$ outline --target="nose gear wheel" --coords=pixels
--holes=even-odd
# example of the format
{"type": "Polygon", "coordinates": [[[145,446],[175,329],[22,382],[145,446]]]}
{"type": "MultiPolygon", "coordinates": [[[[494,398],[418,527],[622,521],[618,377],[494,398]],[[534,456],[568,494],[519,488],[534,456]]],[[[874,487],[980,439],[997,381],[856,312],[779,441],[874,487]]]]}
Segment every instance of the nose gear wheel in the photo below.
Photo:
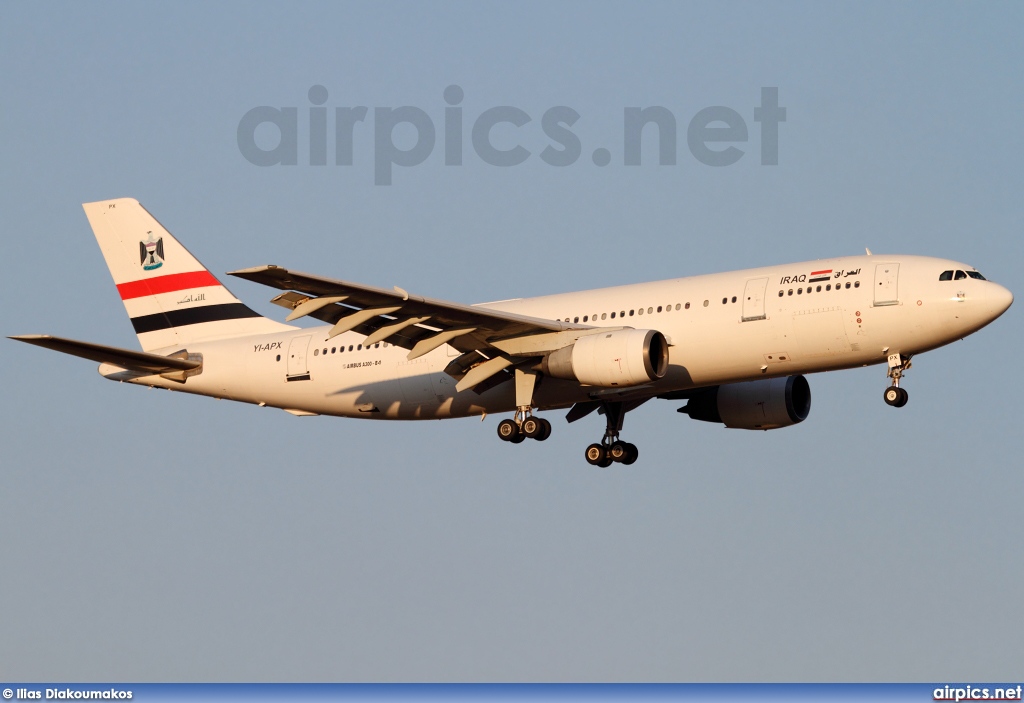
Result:
{"type": "Polygon", "coordinates": [[[891,379],[892,383],[885,391],[883,396],[885,403],[891,406],[899,408],[905,406],[909,399],[909,395],[907,391],[900,387],[900,381],[903,375],[911,366],[911,361],[909,356],[904,356],[898,353],[889,354],[889,367],[887,373],[887,377],[891,379]]]}

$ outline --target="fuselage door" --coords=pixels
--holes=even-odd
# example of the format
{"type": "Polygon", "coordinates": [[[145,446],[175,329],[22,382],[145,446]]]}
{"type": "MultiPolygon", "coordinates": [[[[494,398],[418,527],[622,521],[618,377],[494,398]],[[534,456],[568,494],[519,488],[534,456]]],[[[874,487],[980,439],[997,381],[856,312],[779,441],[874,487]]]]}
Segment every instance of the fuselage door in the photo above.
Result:
{"type": "Polygon", "coordinates": [[[307,351],[311,338],[311,334],[306,336],[296,337],[292,339],[289,345],[287,363],[287,380],[291,381],[296,380],[307,380],[310,378],[307,364],[307,351]]]}
{"type": "Polygon", "coordinates": [[[742,308],[742,321],[750,321],[766,319],[765,308],[765,295],[767,284],[769,279],[765,277],[763,278],[751,279],[746,282],[742,308]]]}
{"type": "Polygon", "coordinates": [[[898,305],[898,277],[899,263],[884,263],[876,265],[875,272],[874,299],[874,306],[898,305]]]}

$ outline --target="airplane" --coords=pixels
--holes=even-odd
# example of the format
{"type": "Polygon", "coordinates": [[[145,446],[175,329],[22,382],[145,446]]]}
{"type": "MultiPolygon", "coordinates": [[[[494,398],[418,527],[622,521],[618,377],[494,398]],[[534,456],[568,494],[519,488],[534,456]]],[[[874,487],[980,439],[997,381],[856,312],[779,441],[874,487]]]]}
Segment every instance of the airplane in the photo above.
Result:
{"type": "Polygon", "coordinates": [[[909,399],[901,381],[916,355],[963,338],[995,320],[1011,306],[1013,294],[966,264],[939,258],[867,254],[576,292],[467,305],[308,274],[268,264],[229,273],[282,291],[270,301],[288,310],[284,324],[260,315],[238,300],[134,198],[84,203],[84,209],[142,348],[141,352],[46,335],[23,335],[10,338],[99,362],[99,374],[111,380],[278,408],[296,416],[324,415],[385,420],[425,420],[512,413],[496,425],[501,441],[547,440],[553,425],[534,412],[569,409],[565,419],[572,423],[596,411],[605,416],[604,437],[586,448],[585,459],[594,466],[635,463],[640,450],[620,438],[625,414],[653,398],[687,402],[677,412],[734,429],[766,430],[792,426],[808,418],[812,398],[805,374],[880,364],[888,371],[884,402],[898,409],[909,399]],[[326,324],[305,328],[287,324],[307,316],[326,324]]]}

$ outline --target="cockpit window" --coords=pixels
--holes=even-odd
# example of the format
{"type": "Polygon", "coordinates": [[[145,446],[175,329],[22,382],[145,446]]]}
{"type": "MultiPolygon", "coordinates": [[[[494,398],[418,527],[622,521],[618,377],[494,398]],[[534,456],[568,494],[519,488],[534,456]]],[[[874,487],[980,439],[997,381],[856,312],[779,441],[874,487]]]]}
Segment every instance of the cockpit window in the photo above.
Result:
{"type": "Polygon", "coordinates": [[[983,275],[976,271],[950,270],[940,272],[939,281],[962,280],[969,277],[978,280],[987,280],[983,275]]]}

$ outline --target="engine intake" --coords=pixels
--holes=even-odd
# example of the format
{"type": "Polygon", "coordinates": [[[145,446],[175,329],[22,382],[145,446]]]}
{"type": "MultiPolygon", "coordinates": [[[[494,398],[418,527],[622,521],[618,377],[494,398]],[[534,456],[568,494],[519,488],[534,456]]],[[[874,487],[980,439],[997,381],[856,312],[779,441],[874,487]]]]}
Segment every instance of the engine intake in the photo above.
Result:
{"type": "Polygon", "coordinates": [[[811,394],[808,381],[801,375],[775,378],[723,385],[699,392],[691,397],[687,405],[678,410],[697,420],[722,423],[731,428],[768,430],[789,426],[801,422],[808,417],[811,405],[811,394]]]}
{"type": "Polygon", "coordinates": [[[619,387],[640,385],[662,378],[666,373],[669,362],[669,345],[664,335],[656,330],[623,329],[611,332],[600,332],[580,337],[573,344],[552,352],[542,362],[541,369],[544,373],[553,377],[579,381],[583,384],[602,387],[619,387]]]}

